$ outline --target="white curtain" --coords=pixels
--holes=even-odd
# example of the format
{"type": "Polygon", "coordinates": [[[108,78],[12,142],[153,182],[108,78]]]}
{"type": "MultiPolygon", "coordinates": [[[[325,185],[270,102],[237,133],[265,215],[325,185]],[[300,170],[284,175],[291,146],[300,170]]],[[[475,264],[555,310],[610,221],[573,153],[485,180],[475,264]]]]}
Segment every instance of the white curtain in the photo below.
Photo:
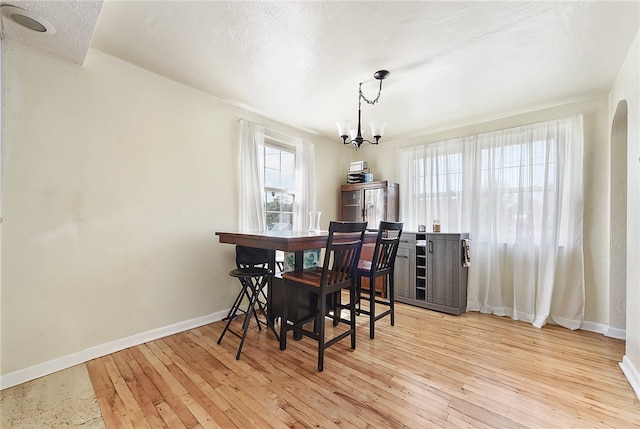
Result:
{"type": "MultiPolygon", "coordinates": [[[[257,231],[265,229],[265,200],[263,179],[265,134],[271,131],[255,123],[241,119],[241,155],[240,159],[241,181],[241,192],[240,223],[242,231],[257,231]]],[[[301,230],[308,230],[309,224],[308,211],[316,211],[315,163],[314,144],[297,138],[286,137],[291,141],[286,143],[296,147],[295,174],[294,228],[301,230]]],[[[272,132],[282,137],[279,132],[272,132]]]]}
{"type": "Polygon", "coordinates": [[[264,128],[247,120],[240,120],[241,126],[241,139],[240,143],[241,149],[240,163],[241,183],[240,218],[241,231],[258,231],[265,229],[265,213],[264,209],[265,203],[263,176],[262,172],[264,168],[263,163],[264,143],[264,128]]]}
{"type": "Polygon", "coordinates": [[[467,309],[507,316],[529,322],[539,328],[549,321],[571,329],[580,328],[584,314],[583,226],[583,120],[581,115],[453,140],[400,149],[398,153],[398,166],[401,195],[401,210],[405,223],[410,225],[429,224],[434,219],[440,219],[443,232],[470,232],[472,237],[467,309]]]}
{"type": "Polygon", "coordinates": [[[309,228],[309,217],[308,213],[316,210],[315,162],[314,145],[310,142],[296,139],[296,171],[295,175],[296,191],[296,202],[294,206],[294,226],[299,230],[307,231],[309,228]]]}

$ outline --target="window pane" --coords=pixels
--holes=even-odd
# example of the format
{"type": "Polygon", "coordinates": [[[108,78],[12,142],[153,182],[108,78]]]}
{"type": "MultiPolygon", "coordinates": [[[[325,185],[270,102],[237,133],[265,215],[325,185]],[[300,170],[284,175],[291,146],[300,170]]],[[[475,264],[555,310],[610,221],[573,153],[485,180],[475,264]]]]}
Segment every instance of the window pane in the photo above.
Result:
{"type": "Polygon", "coordinates": [[[267,230],[293,230],[293,204],[295,199],[293,194],[284,193],[273,191],[267,191],[265,195],[266,207],[266,212],[267,230]]]}
{"type": "Polygon", "coordinates": [[[295,157],[294,153],[290,152],[283,151],[281,159],[282,167],[281,167],[283,171],[288,171],[293,172],[295,169],[295,157]]]}
{"type": "Polygon", "coordinates": [[[267,226],[268,230],[293,230],[293,210],[295,198],[294,194],[289,192],[295,187],[295,153],[278,147],[265,145],[264,154],[264,160],[265,164],[264,173],[265,210],[267,226]]]}
{"type": "Polygon", "coordinates": [[[265,172],[264,181],[265,187],[274,188],[278,188],[280,183],[280,174],[279,170],[267,169],[265,167],[265,172]]]}
{"type": "Polygon", "coordinates": [[[280,179],[280,187],[284,189],[293,189],[295,185],[294,178],[294,173],[292,170],[291,172],[283,171],[280,179]]]}

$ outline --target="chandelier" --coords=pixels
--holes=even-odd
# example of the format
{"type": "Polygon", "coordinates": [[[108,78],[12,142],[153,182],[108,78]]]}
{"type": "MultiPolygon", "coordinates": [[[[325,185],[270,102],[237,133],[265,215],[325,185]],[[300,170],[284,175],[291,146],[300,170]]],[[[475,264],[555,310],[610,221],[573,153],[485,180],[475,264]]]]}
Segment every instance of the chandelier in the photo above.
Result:
{"type": "Polygon", "coordinates": [[[390,72],[386,70],[380,70],[374,73],[374,78],[380,81],[379,87],[379,91],[375,99],[370,100],[365,97],[362,92],[362,81],[359,85],[358,117],[357,130],[352,128],[352,122],[345,120],[336,122],[339,135],[343,140],[343,144],[353,144],[356,150],[365,142],[377,145],[383,134],[386,123],[379,120],[370,121],[371,134],[376,141],[370,141],[363,138],[361,130],[361,101],[363,100],[372,105],[379,101],[382,87],[382,81],[389,76],[390,72]]]}

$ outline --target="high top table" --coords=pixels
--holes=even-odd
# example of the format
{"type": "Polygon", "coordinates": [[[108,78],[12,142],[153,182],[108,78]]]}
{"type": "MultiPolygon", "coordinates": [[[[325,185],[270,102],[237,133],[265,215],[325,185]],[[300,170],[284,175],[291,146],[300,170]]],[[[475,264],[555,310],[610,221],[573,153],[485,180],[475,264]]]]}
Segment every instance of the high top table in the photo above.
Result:
{"type": "Polygon", "coordinates": [[[304,250],[316,249],[325,247],[328,239],[328,231],[311,232],[299,231],[260,231],[256,232],[216,232],[220,243],[226,243],[270,250],[270,267],[273,271],[275,267],[275,251],[295,252],[295,269],[302,269],[302,263],[304,250]]]}
{"type": "MultiPolygon", "coordinates": [[[[304,251],[326,247],[329,232],[325,230],[317,232],[297,231],[267,231],[245,232],[216,232],[220,243],[225,243],[269,250],[269,267],[275,274],[275,251],[293,252],[295,255],[294,270],[303,269],[303,261],[304,251]]],[[[268,317],[272,320],[280,315],[281,311],[278,307],[280,291],[278,285],[271,281],[267,293],[267,305],[268,317]]],[[[376,243],[377,231],[366,231],[364,243],[376,243]]],[[[293,297],[289,301],[306,307],[312,304],[303,297],[293,297]]],[[[292,308],[288,306],[290,315],[295,315],[299,312],[297,308],[292,308]]]]}

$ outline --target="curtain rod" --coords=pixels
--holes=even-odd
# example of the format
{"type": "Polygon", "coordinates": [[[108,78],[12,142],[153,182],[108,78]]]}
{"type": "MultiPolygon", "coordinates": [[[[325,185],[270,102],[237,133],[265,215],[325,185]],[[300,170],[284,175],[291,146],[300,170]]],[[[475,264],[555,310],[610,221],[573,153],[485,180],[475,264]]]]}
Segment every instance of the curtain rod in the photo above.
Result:
{"type": "MultiPolygon", "coordinates": [[[[300,137],[293,136],[286,133],[282,132],[252,121],[243,118],[239,118],[238,121],[240,123],[243,121],[245,121],[261,127],[264,129],[274,133],[277,133],[285,137],[296,140],[296,139],[301,140],[303,139],[300,137]]],[[[287,143],[288,142],[283,142],[283,143],[287,143]]]]}
{"type": "MultiPolygon", "coordinates": [[[[304,141],[310,141],[300,136],[296,136],[288,134],[284,132],[274,129],[253,121],[243,118],[239,118],[236,120],[240,123],[244,121],[254,124],[263,128],[271,132],[280,134],[282,136],[292,139],[304,141]]],[[[300,129],[300,131],[310,134],[318,134],[315,132],[303,129],[300,129]]]]}

